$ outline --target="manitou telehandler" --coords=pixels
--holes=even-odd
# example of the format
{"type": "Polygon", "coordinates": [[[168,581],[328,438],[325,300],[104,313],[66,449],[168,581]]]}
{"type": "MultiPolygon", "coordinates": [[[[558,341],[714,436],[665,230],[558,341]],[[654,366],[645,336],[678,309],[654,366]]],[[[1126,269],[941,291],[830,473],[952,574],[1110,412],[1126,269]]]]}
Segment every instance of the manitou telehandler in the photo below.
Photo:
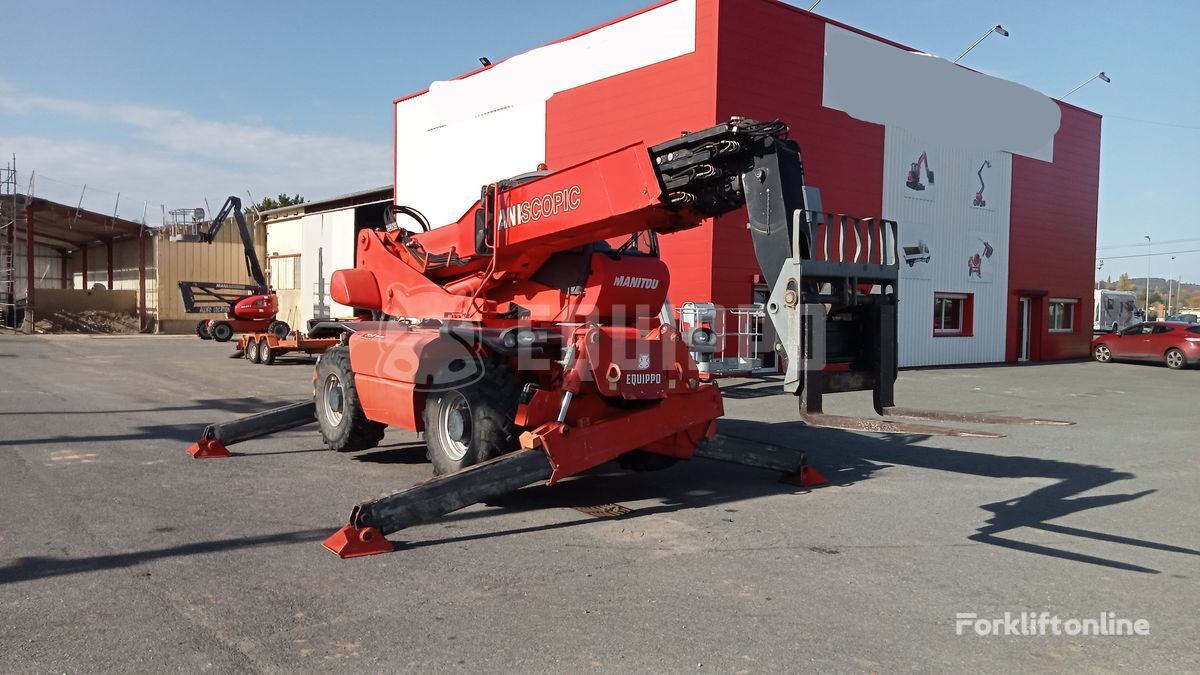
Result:
{"type": "Polygon", "coordinates": [[[228,217],[232,215],[237,225],[243,246],[247,272],[253,281],[253,285],[215,282],[178,281],[186,313],[225,314],[223,319],[205,319],[196,324],[197,337],[223,342],[230,340],[235,333],[268,332],[282,340],[292,331],[286,322],[276,320],[279,304],[276,294],[270,289],[255,248],[253,239],[242,212],[240,198],[231,195],[206,230],[198,225],[195,233],[175,235],[170,240],[212,244],[228,217]]]}
{"type": "MultiPolygon", "coordinates": [[[[891,408],[896,371],[897,256],[895,222],[821,213],[814,191],[806,190],[799,147],[786,137],[786,124],[734,118],[731,122],[656,145],[634,144],[557,171],[541,171],[490,184],[458,221],[435,229],[414,209],[394,207],[412,223],[358,232],[356,267],[333,273],[332,299],[391,319],[344,324],[344,344],[326,351],[315,369],[314,400],[209,427],[191,452],[198,457],[228,455],[225,445],[317,420],[325,443],[337,451],[362,450],[377,445],[389,425],[423,433],[436,478],[354,508],[349,523],[324,543],[343,558],[392,550],[384,535],[538,481],[554,482],[615,459],[632,468],[654,468],[695,455],[806,474],[800,452],[716,435],[714,421],[724,413],[719,386],[700,378],[688,344],[711,342],[712,335],[683,335],[660,317],[669,284],[668,268],[658,256],[656,236],[696,227],[709,218],[745,209],[757,259],[771,291],[767,307],[787,363],[783,389],[800,397],[802,415],[812,423],[876,431],[997,436],[937,427],[822,415],[822,394],[872,389],[877,413],[922,414],[891,408]]],[[[975,416],[951,415],[947,419],[986,421],[975,416]]]]}

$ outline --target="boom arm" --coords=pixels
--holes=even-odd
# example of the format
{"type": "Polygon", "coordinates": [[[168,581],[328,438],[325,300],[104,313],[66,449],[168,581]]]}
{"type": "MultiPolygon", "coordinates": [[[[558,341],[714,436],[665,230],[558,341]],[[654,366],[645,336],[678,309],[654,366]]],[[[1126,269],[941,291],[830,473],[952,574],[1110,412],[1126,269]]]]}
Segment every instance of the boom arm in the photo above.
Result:
{"type": "Polygon", "coordinates": [[[206,229],[200,227],[196,235],[182,235],[171,238],[176,241],[186,241],[199,242],[211,244],[215,239],[228,217],[232,214],[238,227],[239,233],[244,249],[244,255],[248,274],[256,284],[252,294],[267,294],[269,290],[267,280],[258,258],[253,239],[243,215],[241,207],[241,199],[235,196],[230,196],[216,216],[206,229]]]}

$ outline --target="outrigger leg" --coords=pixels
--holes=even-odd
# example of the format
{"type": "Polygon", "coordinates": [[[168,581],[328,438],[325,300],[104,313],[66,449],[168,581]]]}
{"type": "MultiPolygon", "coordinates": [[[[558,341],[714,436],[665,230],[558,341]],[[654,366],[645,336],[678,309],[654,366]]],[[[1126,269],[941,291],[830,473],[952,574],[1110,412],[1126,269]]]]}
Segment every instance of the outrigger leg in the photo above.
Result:
{"type": "MultiPolygon", "coordinates": [[[[521,450],[453,473],[433,478],[382,498],[357,504],[352,511],[348,523],[324,541],[324,547],[343,559],[389,552],[395,549],[385,535],[426,522],[473,504],[551,479],[553,468],[545,452],[538,448],[521,450]]],[[[803,451],[718,434],[698,445],[694,456],[783,472],[783,480],[807,487],[816,487],[829,482],[821,473],[809,465],[803,451]]]]}
{"type": "Polygon", "coordinates": [[[463,470],[437,477],[382,498],[357,504],[353,509],[348,523],[324,541],[323,546],[343,559],[393,551],[393,547],[385,536],[411,526],[427,522],[462,508],[552,478],[553,468],[545,452],[539,448],[521,450],[475,465],[463,470]]]}
{"type": "Polygon", "coordinates": [[[195,458],[214,458],[231,456],[227,446],[244,441],[315,422],[315,405],[313,401],[305,401],[224,422],[214,423],[206,426],[199,440],[188,449],[188,453],[195,458]]]}
{"type": "Polygon", "coordinates": [[[696,449],[694,457],[709,459],[782,472],[784,481],[805,487],[818,487],[829,482],[823,474],[810,465],[804,451],[722,434],[718,434],[705,440],[696,449]]]}

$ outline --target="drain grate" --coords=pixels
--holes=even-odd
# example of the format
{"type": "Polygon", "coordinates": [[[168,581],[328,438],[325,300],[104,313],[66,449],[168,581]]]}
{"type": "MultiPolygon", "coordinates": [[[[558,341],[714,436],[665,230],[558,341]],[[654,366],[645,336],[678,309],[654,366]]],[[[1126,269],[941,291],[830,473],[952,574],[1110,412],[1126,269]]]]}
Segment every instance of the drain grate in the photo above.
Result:
{"type": "Polygon", "coordinates": [[[627,507],[613,503],[608,503],[589,506],[575,506],[571,508],[593,517],[603,519],[622,517],[634,511],[627,507]]]}

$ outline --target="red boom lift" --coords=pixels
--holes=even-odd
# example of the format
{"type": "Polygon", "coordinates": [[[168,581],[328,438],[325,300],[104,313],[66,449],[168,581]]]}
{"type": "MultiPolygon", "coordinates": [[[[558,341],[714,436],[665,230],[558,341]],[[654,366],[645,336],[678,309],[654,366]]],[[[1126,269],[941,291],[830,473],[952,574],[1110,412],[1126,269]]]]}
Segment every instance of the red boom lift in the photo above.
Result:
{"type": "Polygon", "coordinates": [[[896,288],[899,266],[894,222],[826,214],[807,208],[816,196],[805,188],[800,153],[783,123],[734,120],[654,146],[637,143],[561,170],[529,174],[482,187],[481,197],[457,222],[435,229],[414,209],[394,207],[415,225],[358,232],[356,268],[334,272],[330,293],[335,301],[391,319],[344,324],[343,344],[326,351],[315,369],[314,400],[209,427],[191,451],[194,456],[227,456],[226,445],[310,422],[315,416],[325,443],[336,451],[364,450],[379,443],[388,424],[423,433],[436,478],[354,508],[349,523],[324,543],[343,558],[392,550],[385,535],[499,494],[541,481],[554,482],[615,459],[632,468],[656,468],[694,455],[813,476],[798,451],[714,435],[716,419],[724,413],[719,387],[700,378],[684,337],[671,325],[657,321],[669,285],[668,268],[658,257],[656,235],[676,232],[745,207],[758,262],[772,291],[767,306],[787,362],[784,389],[799,396],[802,416],[813,423],[870,430],[996,436],[939,427],[839,418],[820,412],[823,393],[872,389],[877,413],[930,416],[891,407],[896,370],[896,288]]]}
{"type": "Polygon", "coordinates": [[[276,320],[278,309],[277,296],[269,287],[254,246],[254,241],[241,211],[241,199],[231,195],[206,230],[198,226],[196,234],[174,235],[172,241],[200,242],[211,244],[228,218],[232,213],[239,230],[248,274],[255,281],[253,285],[212,282],[180,281],[179,285],[185,310],[190,313],[225,314],[225,319],[207,319],[199,322],[196,329],[198,337],[223,342],[230,340],[235,333],[256,332],[268,332],[280,339],[286,338],[291,331],[287,323],[276,320]]]}

